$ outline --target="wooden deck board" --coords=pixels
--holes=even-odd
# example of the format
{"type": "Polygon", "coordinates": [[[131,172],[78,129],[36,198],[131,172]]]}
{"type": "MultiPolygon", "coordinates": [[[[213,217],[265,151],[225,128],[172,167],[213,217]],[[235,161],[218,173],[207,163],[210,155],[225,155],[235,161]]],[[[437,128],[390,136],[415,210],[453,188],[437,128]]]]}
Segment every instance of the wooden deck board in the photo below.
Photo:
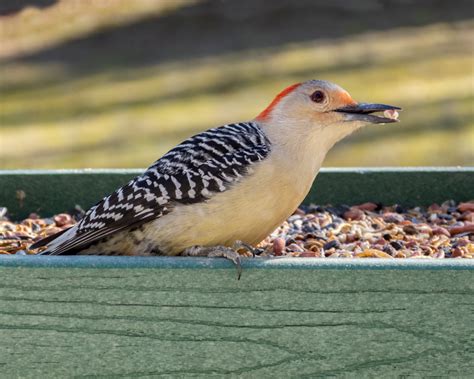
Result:
{"type": "Polygon", "coordinates": [[[101,376],[150,377],[161,375],[210,377],[232,374],[244,377],[336,376],[379,377],[383,375],[455,376],[472,374],[474,368],[474,325],[472,321],[474,306],[474,283],[472,270],[328,269],[246,269],[241,281],[236,280],[234,269],[184,268],[146,268],[112,269],[0,267],[2,282],[0,291],[0,372],[7,377],[101,376]]]}

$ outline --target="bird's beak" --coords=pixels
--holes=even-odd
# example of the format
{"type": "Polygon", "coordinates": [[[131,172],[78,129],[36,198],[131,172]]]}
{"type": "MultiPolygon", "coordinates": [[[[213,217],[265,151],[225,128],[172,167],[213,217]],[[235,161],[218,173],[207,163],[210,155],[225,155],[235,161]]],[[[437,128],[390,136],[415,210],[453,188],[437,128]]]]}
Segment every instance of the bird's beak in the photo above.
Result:
{"type": "Polygon", "coordinates": [[[337,112],[343,113],[345,121],[360,121],[378,124],[398,122],[398,110],[401,110],[401,108],[395,106],[380,104],[359,103],[357,104],[345,106],[334,110],[337,112]],[[375,112],[383,112],[383,116],[374,115],[375,112]]]}

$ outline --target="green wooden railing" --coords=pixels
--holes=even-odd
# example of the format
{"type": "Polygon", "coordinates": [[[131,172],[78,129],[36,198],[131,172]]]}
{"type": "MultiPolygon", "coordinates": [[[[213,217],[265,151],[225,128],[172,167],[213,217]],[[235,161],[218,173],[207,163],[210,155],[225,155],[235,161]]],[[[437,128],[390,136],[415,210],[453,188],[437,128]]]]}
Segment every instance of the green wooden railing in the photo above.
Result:
{"type": "MultiPolygon", "coordinates": [[[[449,199],[464,201],[474,199],[474,168],[447,168],[382,168],[324,169],[319,173],[311,191],[305,201],[320,204],[355,204],[369,201],[390,204],[398,203],[409,206],[418,205],[427,205],[449,199]]],[[[138,169],[120,170],[96,170],[88,170],[0,171],[0,206],[8,207],[10,215],[17,220],[25,217],[31,212],[39,212],[45,216],[71,209],[77,204],[84,208],[88,208],[103,197],[143,171],[138,169]]]]}

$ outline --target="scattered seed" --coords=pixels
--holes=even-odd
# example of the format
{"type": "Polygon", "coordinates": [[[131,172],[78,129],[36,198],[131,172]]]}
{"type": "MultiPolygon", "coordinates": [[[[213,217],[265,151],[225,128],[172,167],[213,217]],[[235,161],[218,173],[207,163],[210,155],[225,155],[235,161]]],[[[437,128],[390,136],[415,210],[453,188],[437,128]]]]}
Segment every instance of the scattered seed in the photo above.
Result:
{"type": "Polygon", "coordinates": [[[324,244],[323,248],[324,250],[328,250],[332,248],[337,248],[341,245],[340,244],[338,240],[332,240],[324,244]]]}
{"type": "Polygon", "coordinates": [[[286,246],[286,244],[285,239],[281,238],[275,238],[273,241],[273,252],[275,256],[281,256],[286,246]]]}
{"type": "Polygon", "coordinates": [[[360,253],[356,254],[356,257],[361,258],[393,258],[392,256],[382,251],[375,249],[367,249],[360,253]]]}
{"type": "Polygon", "coordinates": [[[474,233],[474,223],[465,223],[464,225],[454,226],[448,229],[452,237],[453,236],[463,233],[474,233]]]}
{"type": "Polygon", "coordinates": [[[418,232],[417,228],[413,225],[412,224],[408,224],[403,226],[403,230],[406,234],[413,235],[417,234],[418,232]]]}
{"type": "MultiPolygon", "coordinates": [[[[350,207],[345,205],[335,207],[314,205],[306,206],[299,209],[258,246],[263,252],[261,256],[277,256],[329,258],[362,258],[366,257],[381,258],[474,258],[474,231],[473,210],[474,202],[469,202],[457,204],[451,200],[440,204],[434,204],[426,209],[419,207],[406,209],[398,205],[388,206],[372,203],[366,203],[350,207]]],[[[38,252],[28,249],[33,242],[58,232],[76,223],[80,216],[73,210],[74,215],[62,213],[50,218],[43,218],[33,213],[26,219],[17,223],[8,221],[6,208],[0,207],[0,255],[15,255],[34,254],[38,252]]]]}
{"type": "Polygon", "coordinates": [[[354,206],[353,208],[356,208],[363,211],[373,212],[379,208],[379,205],[371,202],[367,202],[362,204],[354,206]]]}
{"type": "Polygon", "coordinates": [[[362,220],[364,217],[364,212],[361,210],[357,208],[354,207],[349,210],[345,212],[344,213],[343,215],[344,219],[349,220],[362,220]]]}
{"type": "Polygon", "coordinates": [[[464,202],[459,204],[457,208],[460,212],[465,212],[467,211],[474,212],[474,201],[470,202],[464,202]]]}
{"type": "Polygon", "coordinates": [[[70,215],[65,213],[60,213],[62,214],[55,215],[53,218],[54,221],[58,227],[63,227],[72,225],[74,223],[73,219],[70,215]]]}
{"type": "Polygon", "coordinates": [[[305,213],[298,212],[298,220],[305,226],[304,239],[301,241],[301,233],[294,219],[288,219],[261,244],[270,244],[276,238],[283,238],[287,243],[282,255],[291,256],[312,256],[307,250],[316,252],[315,257],[341,258],[346,257],[407,258],[453,258],[457,256],[471,259],[474,255],[474,242],[473,221],[463,219],[470,211],[468,206],[461,207],[463,214],[455,202],[448,201],[441,204],[434,204],[425,209],[421,207],[405,208],[399,205],[389,206],[378,205],[374,203],[366,203],[354,206],[329,206],[311,205],[303,208],[305,213]],[[296,248],[290,245],[297,242],[304,243],[296,248]],[[303,246],[305,251],[297,253],[303,246]],[[453,257],[453,250],[458,248],[453,257]]]}
{"type": "Polygon", "coordinates": [[[450,232],[445,228],[440,226],[438,227],[434,227],[432,230],[433,235],[444,235],[448,237],[450,236],[450,232]]]}
{"type": "Polygon", "coordinates": [[[404,217],[398,213],[390,212],[383,214],[383,221],[387,223],[393,223],[397,224],[402,222],[404,221],[404,217]]]}
{"type": "Polygon", "coordinates": [[[386,118],[388,118],[392,119],[397,120],[399,116],[399,113],[395,110],[385,110],[383,113],[386,118]]]}
{"type": "Polygon", "coordinates": [[[390,245],[397,250],[401,250],[403,247],[402,243],[398,241],[394,241],[390,242],[390,245]]]}

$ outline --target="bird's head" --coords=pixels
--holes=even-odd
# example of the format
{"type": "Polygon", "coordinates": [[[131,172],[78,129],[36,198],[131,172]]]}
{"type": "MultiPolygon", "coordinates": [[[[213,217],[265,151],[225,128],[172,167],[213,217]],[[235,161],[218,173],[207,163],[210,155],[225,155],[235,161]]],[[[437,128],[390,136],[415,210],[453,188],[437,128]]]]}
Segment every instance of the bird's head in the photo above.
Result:
{"type": "Polygon", "coordinates": [[[256,121],[270,128],[286,128],[289,132],[307,136],[325,134],[331,139],[333,143],[363,126],[370,124],[380,124],[396,122],[399,108],[395,106],[371,103],[360,103],[354,100],[347,91],[335,84],[320,80],[312,80],[295,84],[280,92],[268,107],[256,117],[256,121]],[[376,112],[383,112],[383,115],[377,115],[376,112]]]}

